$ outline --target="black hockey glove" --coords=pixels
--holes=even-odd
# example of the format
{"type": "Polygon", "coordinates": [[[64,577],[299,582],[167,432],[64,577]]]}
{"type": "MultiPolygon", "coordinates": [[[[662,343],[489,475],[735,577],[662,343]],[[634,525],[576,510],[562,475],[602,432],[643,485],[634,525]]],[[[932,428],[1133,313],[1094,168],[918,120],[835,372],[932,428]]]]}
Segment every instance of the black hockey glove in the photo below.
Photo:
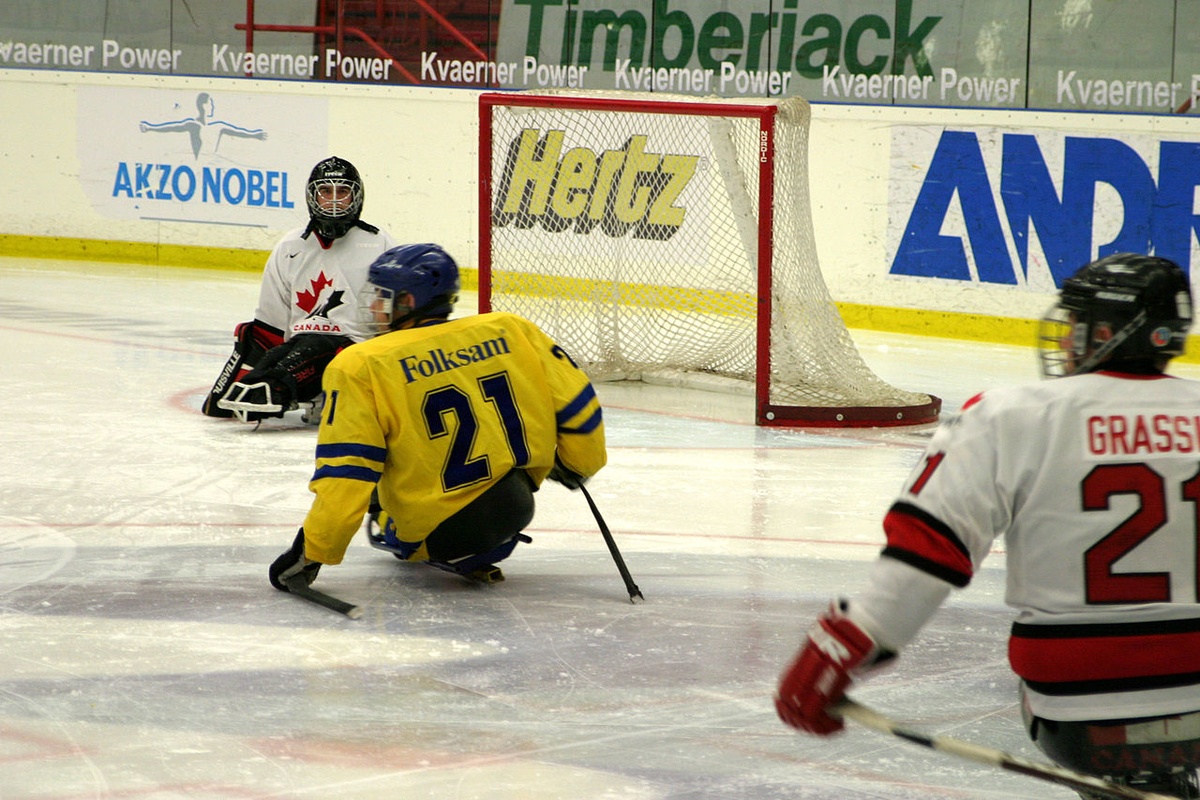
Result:
{"type": "Polygon", "coordinates": [[[322,565],[318,562],[306,563],[304,552],[304,529],[300,528],[290,549],[278,557],[271,565],[269,569],[269,578],[272,585],[282,591],[288,591],[287,581],[297,574],[302,574],[307,584],[311,585],[316,578],[322,565]]]}
{"type": "Polygon", "coordinates": [[[577,490],[585,484],[587,479],[583,476],[567,468],[556,455],[554,464],[547,476],[548,479],[559,483],[570,490],[577,490]]]}

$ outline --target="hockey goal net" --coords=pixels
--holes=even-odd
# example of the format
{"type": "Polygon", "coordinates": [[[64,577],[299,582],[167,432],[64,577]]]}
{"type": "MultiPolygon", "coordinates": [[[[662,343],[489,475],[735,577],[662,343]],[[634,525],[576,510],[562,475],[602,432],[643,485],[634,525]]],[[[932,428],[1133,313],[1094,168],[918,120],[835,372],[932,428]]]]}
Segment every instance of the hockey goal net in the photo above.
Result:
{"type": "Polygon", "coordinates": [[[934,422],[941,406],[937,397],[896,389],[873,373],[861,359],[822,278],[816,254],[807,190],[808,103],[801,98],[734,101],[677,96],[563,92],[550,94],[486,93],[480,96],[479,311],[505,310],[530,318],[566,349],[594,381],[627,379],[753,392],[758,424],[805,426],[892,426],[934,422]]]}

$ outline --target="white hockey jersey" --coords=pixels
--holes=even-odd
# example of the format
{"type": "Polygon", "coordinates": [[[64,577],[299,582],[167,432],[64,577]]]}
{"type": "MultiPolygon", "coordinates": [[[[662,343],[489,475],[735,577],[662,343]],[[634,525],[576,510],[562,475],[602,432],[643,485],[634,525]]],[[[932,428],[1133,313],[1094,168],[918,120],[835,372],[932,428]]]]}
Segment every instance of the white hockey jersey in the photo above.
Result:
{"type": "Polygon", "coordinates": [[[966,585],[1002,534],[1007,554],[1006,602],[1018,612],[1009,639],[1009,663],[1026,684],[1031,710],[1040,717],[1059,720],[1093,720],[1162,715],[1200,710],[1200,383],[1169,377],[1100,372],[987,392],[969,400],[959,414],[944,420],[884,523],[887,540],[873,586],[850,604],[858,616],[873,622],[885,643],[890,625],[910,636],[924,620],[905,620],[931,595],[929,575],[958,588],[966,585]]]}
{"type": "Polygon", "coordinates": [[[348,337],[357,342],[371,338],[372,332],[368,329],[359,307],[359,298],[367,281],[368,267],[379,255],[398,244],[382,229],[376,234],[355,226],[324,249],[315,232],[302,239],[305,228],[298,228],[286,234],[274,247],[265,266],[255,318],[279,330],[286,341],[299,334],[316,333],[348,337]]]}

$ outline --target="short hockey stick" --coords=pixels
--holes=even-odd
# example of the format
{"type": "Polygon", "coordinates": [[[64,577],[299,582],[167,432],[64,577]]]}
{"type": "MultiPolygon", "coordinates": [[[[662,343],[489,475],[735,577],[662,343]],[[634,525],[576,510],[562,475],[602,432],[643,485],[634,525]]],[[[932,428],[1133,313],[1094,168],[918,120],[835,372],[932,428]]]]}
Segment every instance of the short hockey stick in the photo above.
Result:
{"type": "Polygon", "coordinates": [[[593,514],[628,591],[631,603],[637,603],[645,598],[635,583],[619,551],[615,541],[610,531],[591,496],[583,485],[579,486],[593,514]]]}
{"type": "Polygon", "coordinates": [[[314,589],[309,586],[302,573],[298,573],[285,581],[289,592],[292,594],[342,614],[352,619],[356,619],[361,616],[363,609],[359,607],[314,589]]]}
{"type": "Polygon", "coordinates": [[[833,713],[877,731],[889,734],[927,748],[979,763],[996,767],[1101,797],[1122,800],[1173,800],[1168,796],[1119,785],[1099,778],[1051,764],[1027,760],[1001,751],[942,736],[932,736],[908,728],[846,697],[834,707],[833,713]]]}

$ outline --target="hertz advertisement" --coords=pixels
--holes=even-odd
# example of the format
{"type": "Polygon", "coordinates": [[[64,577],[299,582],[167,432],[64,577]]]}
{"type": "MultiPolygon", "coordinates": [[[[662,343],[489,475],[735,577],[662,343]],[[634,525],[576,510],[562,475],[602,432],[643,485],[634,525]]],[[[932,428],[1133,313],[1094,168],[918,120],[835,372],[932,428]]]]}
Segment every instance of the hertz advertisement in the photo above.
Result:
{"type": "Polygon", "coordinates": [[[686,209],[676,204],[698,168],[699,155],[653,153],[647,150],[647,134],[629,135],[622,149],[609,149],[598,154],[586,145],[564,149],[564,131],[527,128],[510,145],[507,169],[498,186],[493,218],[493,226],[530,227],[535,222],[548,232],[556,233],[570,228],[582,235],[596,229],[609,237],[663,240],[670,239],[682,226],[686,209]]]}

